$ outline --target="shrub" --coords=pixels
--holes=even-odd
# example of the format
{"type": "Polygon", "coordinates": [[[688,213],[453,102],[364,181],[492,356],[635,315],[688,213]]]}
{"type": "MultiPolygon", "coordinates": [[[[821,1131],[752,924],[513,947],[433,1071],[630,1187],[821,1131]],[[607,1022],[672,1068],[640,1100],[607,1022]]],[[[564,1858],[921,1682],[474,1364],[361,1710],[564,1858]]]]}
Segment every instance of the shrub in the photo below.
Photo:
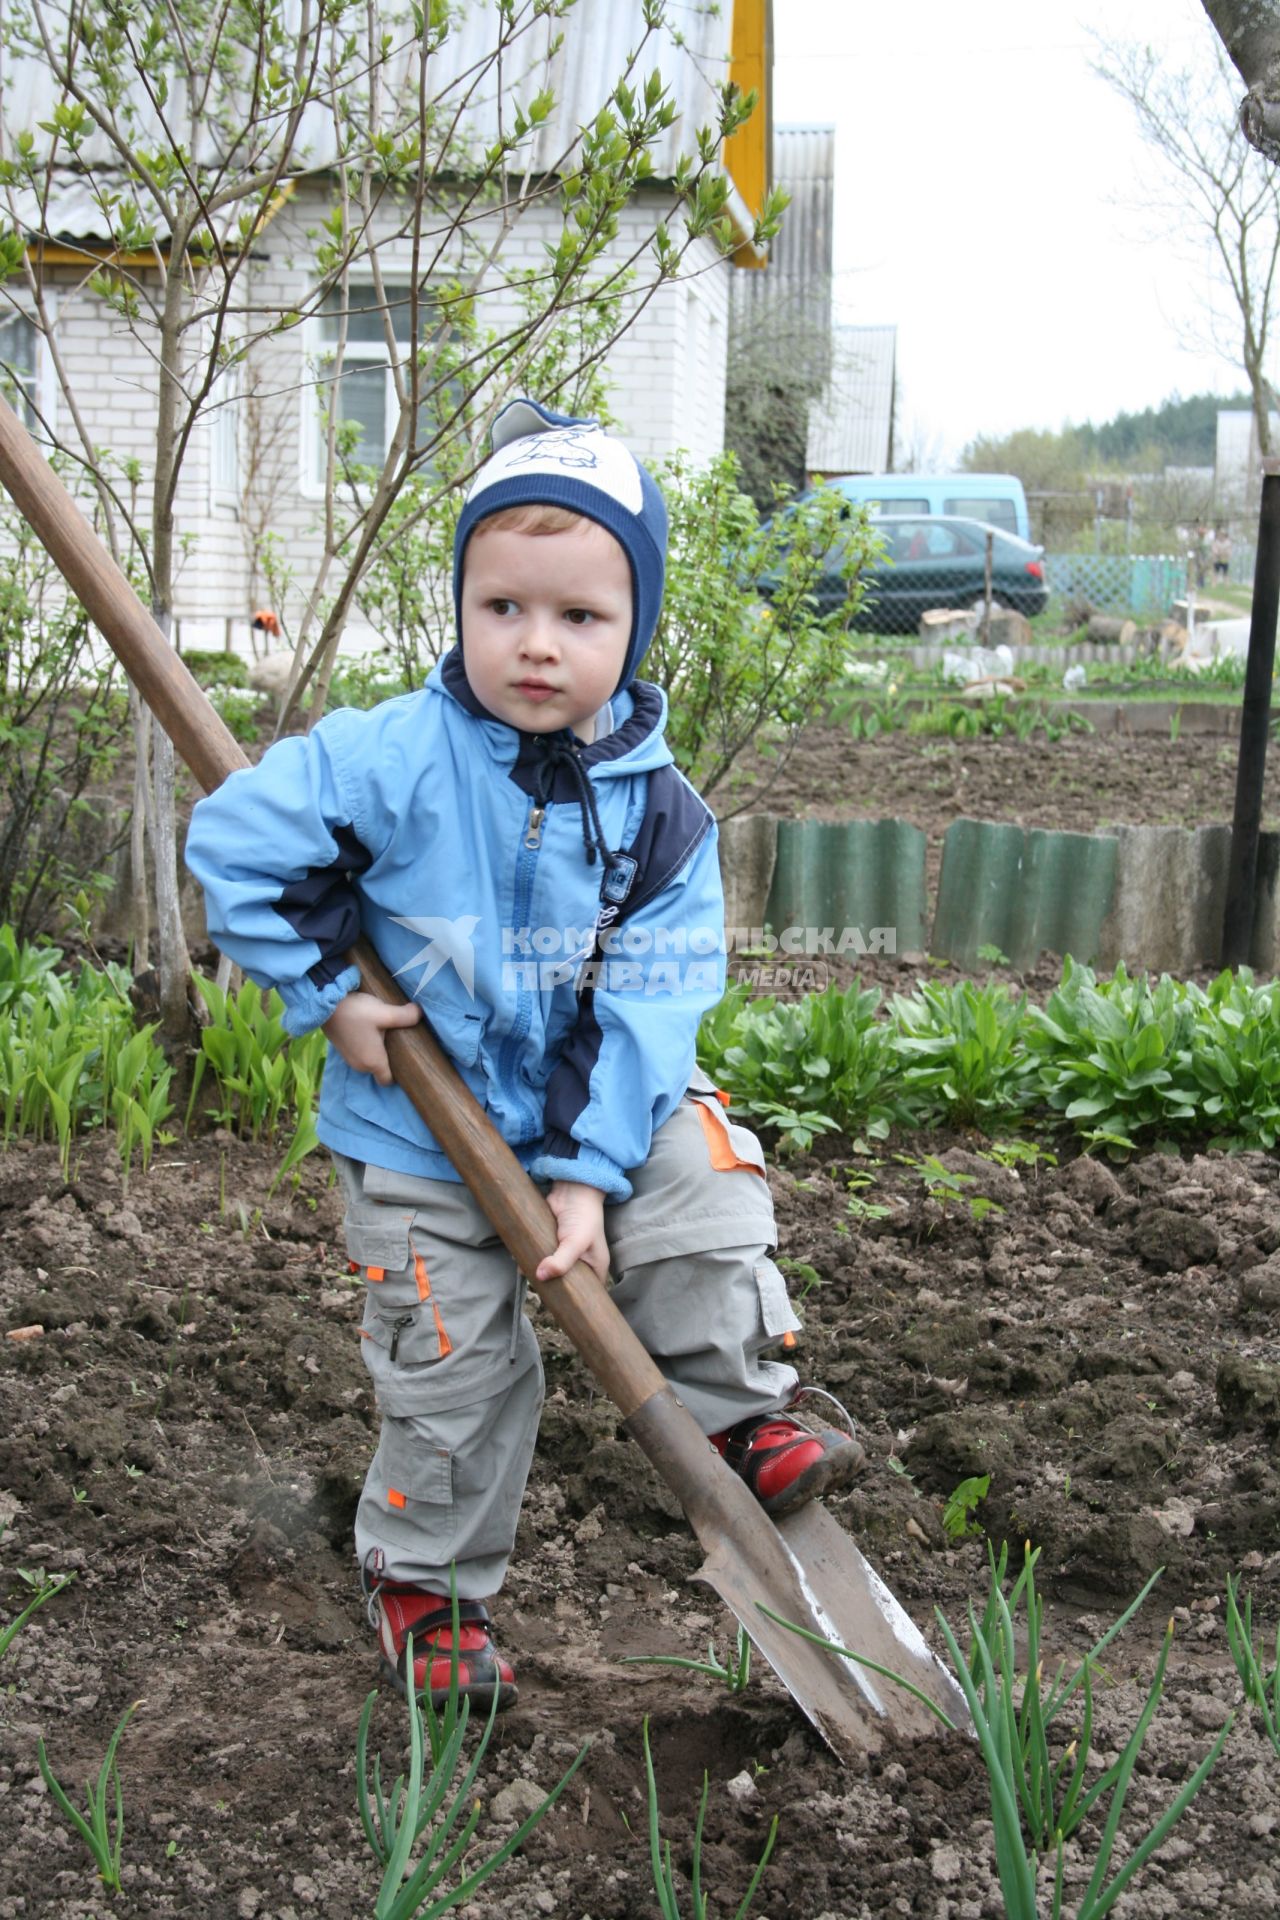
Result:
{"type": "MultiPolygon", "coordinates": [[[[679,454],[659,474],[671,516],[667,584],[662,615],[643,672],[669,692],[671,715],[667,734],[678,764],[723,816],[734,813],[732,773],[739,757],[751,743],[764,748],[781,768],[799,733],[842,679],[849,628],[864,595],[860,573],[880,544],[863,515],[850,515],[837,494],[822,491],[764,522],[739,486],[737,461],[726,454],[698,472],[679,454]],[[838,544],[846,596],[834,612],[817,614],[814,590],[838,544]],[[764,605],[759,583],[768,581],[769,605],[764,605]]],[[[761,787],[752,787],[750,804],[759,805],[761,787]]]]}

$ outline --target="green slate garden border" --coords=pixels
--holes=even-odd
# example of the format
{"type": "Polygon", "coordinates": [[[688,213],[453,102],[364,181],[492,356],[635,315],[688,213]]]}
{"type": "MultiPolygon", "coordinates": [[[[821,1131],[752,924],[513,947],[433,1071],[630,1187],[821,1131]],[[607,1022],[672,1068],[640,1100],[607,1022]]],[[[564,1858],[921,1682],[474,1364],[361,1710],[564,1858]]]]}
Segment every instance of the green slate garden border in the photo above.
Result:
{"type": "Polygon", "coordinates": [[[829,823],[782,821],[778,823],[776,857],[765,915],[772,929],[830,929],[847,954],[875,950],[922,951],[927,943],[928,909],[925,874],[927,842],[923,831],[897,819],[829,823]]]}
{"type": "Polygon", "coordinates": [[[1090,963],[1098,954],[1102,924],[1111,905],[1116,875],[1118,845],[1115,837],[1051,831],[958,819],[947,830],[930,950],[964,967],[977,966],[980,947],[997,948],[1017,968],[1031,967],[1045,948],[1090,963]]]}
{"type": "MultiPolygon", "coordinates": [[[[937,911],[930,926],[924,833],[904,821],[793,822],[762,814],[727,821],[721,838],[729,922],[740,946],[743,932],[800,930],[792,955],[816,934],[856,960],[859,951],[925,952],[979,970],[996,950],[1019,968],[1030,967],[1044,950],[1108,969],[1123,961],[1132,968],[1183,974],[1219,964],[1229,828],[1118,827],[1106,834],[1075,834],[963,819],[952,822],[945,835],[937,911]]],[[[1280,834],[1261,835],[1255,925],[1249,963],[1263,973],[1274,971],[1280,940],[1280,834]]]]}

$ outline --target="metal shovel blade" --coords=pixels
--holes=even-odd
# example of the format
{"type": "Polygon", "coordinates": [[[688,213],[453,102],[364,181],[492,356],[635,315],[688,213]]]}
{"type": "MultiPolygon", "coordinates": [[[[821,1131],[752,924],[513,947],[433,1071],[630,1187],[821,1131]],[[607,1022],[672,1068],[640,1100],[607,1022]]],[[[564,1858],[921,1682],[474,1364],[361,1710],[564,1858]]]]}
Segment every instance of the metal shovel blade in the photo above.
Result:
{"type": "Polygon", "coordinates": [[[958,1729],[969,1729],[969,1717],[959,1686],[927,1646],[922,1635],[838,1523],[816,1502],[774,1525],[742,1482],[716,1455],[668,1390],[646,1402],[625,1424],[680,1499],[707,1556],[696,1576],[716,1591],[833,1752],[846,1764],[877,1748],[886,1730],[909,1737],[938,1731],[942,1723],[925,1702],[933,1702],[958,1729]],[[806,1633],[831,1641],[902,1677],[907,1687],[813,1643],[806,1633]]]}

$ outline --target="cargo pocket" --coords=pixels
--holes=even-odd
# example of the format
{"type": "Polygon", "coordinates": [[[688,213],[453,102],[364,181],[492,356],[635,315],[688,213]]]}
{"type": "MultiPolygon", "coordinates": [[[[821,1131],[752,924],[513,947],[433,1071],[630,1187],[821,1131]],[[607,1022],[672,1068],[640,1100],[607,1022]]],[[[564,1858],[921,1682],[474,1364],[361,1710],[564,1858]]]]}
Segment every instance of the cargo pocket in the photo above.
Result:
{"type": "Polygon", "coordinates": [[[367,1202],[352,1202],[344,1222],[348,1255],[367,1281],[362,1338],[386,1356],[386,1361],[398,1369],[431,1365],[446,1357],[452,1349],[432,1296],[429,1277],[423,1258],[412,1250],[410,1234],[411,1213],[367,1202]]]}
{"type": "Polygon", "coordinates": [[[451,1005],[432,1004],[429,999],[423,1002],[425,1016],[441,1047],[459,1067],[473,1067],[479,1056],[484,1024],[482,1015],[461,1010],[451,1005]]]}
{"type": "Polygon", "coordinates": [[[759,1297],[761,1326],[768,1341],[780,1340],[789,1347],[795,1345],[794,1336],[802,1325],[790,1301],[784,1276],[774,1262],[766,1257],[756,1261],[753,1270],[759,1297]]]}
{"type": "Polygon", "coordinates": [[[425,1445],[410,1423],[385,1418],[374,1465],[383,1484],[381,1490],[386,1506],[393,1510],[410,1514],[414,1505],[419,1504],[451,1509],[454,1499],[452,1452],[446,1448],[425,1445]]]}

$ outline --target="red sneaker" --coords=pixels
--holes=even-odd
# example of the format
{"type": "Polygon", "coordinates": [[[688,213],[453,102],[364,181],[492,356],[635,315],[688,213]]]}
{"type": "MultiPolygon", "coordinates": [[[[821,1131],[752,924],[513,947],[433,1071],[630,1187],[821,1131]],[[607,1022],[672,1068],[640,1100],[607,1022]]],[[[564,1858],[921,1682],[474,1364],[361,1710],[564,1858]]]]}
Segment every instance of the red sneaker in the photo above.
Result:
{"type": "Polygon", "coordinates": [[[866,1467],[866,1454],[856,1440],[828,1428],[817,1434],[782,1411],[745,1418],[727,1430],[710,1436],[711,1443],[743,1480],[768,1514],[777,1518],[798,1509],[821,1494],[843,1487],[866,1467]]]}
{"type": "MultiPolygon", "coordinates": [[[[417,1694],[429,1689],[432,1705],[439,1710],[448,1702],[452,1667],[452,1610],[449,1598],[430,1591],[381,1582],[370,1591],[369,1618],[378,1631],[383,1670],[400,1693],[405,1694],[407,1639],[413,1637],[413,1685],[417,1694]]],[[[513,1668],[497,1653],[488,1609],[479,1601],[459,1599],[458,1694],[488,1712],[497,1689],[499,1712],[514,1705],[518,1696],[513,1668]]]]}

